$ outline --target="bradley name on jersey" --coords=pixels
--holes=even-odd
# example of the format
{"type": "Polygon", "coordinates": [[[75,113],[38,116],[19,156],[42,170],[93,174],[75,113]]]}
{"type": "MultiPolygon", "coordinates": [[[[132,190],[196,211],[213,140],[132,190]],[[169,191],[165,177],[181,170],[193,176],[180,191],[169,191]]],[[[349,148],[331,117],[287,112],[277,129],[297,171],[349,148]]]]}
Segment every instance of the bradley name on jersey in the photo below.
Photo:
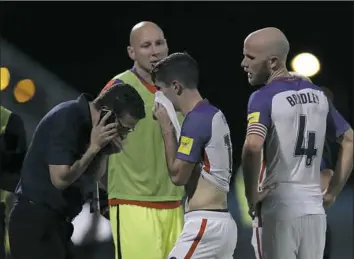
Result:
{"type": "Polygon", "coordinates": [[[311,103],[319,104],[319,96],[312,92],[309,92],[305,93],[293,94],[286,97],[287,100],[291,106],[294,106],[298,104],[313,104],[311,103]]]}

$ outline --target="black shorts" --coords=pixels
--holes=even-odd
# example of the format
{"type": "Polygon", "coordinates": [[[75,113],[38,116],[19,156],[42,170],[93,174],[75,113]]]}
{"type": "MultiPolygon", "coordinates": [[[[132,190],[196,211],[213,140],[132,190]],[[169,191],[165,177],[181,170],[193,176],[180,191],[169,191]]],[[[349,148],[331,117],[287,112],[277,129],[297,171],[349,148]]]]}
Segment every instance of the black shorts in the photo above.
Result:
{"type": "Polygon", "coordinates": [[[15,205],[10,215],[9,226],[9,234],[10,248],[12,259],[27,259],[31,258],[36,259],[72,259],[72,247],[71,236],[73,232],[73,226],[71,222],[67,222],[53,211],[43,206],[31,202],[25,199],[21,199],[15,205]]]}

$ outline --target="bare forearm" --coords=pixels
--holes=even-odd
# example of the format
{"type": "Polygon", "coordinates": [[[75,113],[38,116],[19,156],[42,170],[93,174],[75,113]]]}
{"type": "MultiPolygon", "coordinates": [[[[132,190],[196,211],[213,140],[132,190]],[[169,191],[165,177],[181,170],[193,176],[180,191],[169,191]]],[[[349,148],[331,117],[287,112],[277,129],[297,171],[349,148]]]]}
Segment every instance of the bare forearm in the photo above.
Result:
{"type": "Polygon", "coordinates": [[[255,204],[253,203],[257,200],[258,186],[258,180],[260,168],[261,152],[262,151],[254,151],[248,150],[244,148],[242,155],[242,168],[244,177],[245,187],[245,193],[247,200],[249,204],[255,204]]]}
{"type": "Polygon", "coordinates": [[[94,149],[90,148],[89,147],[80,160],[77,160],[70,168],[67,172],[62,174],[61,179],[63,183],[67,186],[68,186],[78,179],[87,169],[88,167],[94,159],[98,152],[99,151],[94,149]]]}
{"type": "Polygon", "coordinates": [[[163,138],[165,146],[165,152],[166,160],[171,177],[172,176],[174,176],[174,174],[173,165],[175,160],[177,148],[177,141],[175,135],[175,134],[172,130],[170,131],[163,132],[163,138]]]}
{"type": "Polygon", "coordinates": [[[102,154],[97,157],[97,160],[98,158],[97,164],[95,169],[96,179],[99,180],[105,175],[106,175],[107,170],[108,160],[109,156],[104,154],[102,154]]]}
{"type": "Polygon", "coordinates": [[[328,188],[327,192],[332,194],[336,196],[338,196],[341,191],[345,185],[353,169],[353,145],[350,141],[346,141],[346,142],[342,144],[339,151],[338,158],[334,174],[328,188]]]}
{"type": "Polygon", "coordinates": [[[321,181],[321,188],[322,192],[328,191],[327,190],[333,174],[333,171],[330,169],[325,169],[321,171],[321,177],[320,175],[321,181]]]}

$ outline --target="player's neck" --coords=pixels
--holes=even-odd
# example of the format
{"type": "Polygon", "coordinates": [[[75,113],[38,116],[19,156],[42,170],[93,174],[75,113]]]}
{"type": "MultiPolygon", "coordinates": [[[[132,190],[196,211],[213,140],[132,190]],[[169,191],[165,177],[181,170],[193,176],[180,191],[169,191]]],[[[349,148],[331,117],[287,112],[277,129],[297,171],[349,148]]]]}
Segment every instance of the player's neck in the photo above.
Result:
{"type": "Polygon", "coordinates": [[[182,99],[181,112],[185,115],[195,108],[195,106],[203,99],[198,91],[190,91],[188,94],[188,96],[186,96],[182,99]]]}
{"type": "Polygon", "coordinates": [[[287,67],[284,67],[278,70],[273,72],[268,79],[267,84],[271,83],[273,81],[278,78],[287,77],[291,76],[290,75],[287,69],[285,68],[287,67]]]}
{"type": "Polygon", "coordinates": [[[149,84],[152,85],[154,85],[153,80],[152,82],[151,74],[138,66],[135,63],[135,68],[136,72],[139,76],[140,77],[149,84]]]}

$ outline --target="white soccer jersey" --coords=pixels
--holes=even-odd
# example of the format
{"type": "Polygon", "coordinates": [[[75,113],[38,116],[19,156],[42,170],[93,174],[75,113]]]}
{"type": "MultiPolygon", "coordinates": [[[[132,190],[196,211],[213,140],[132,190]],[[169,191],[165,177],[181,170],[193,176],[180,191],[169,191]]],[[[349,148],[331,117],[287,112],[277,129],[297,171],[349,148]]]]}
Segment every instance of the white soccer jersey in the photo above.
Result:
{"type": "MultiPolygon", "coordinates": [[[[175,158],[194,163],[202,163],[201,177],[208,181],[223,191],[228,192],[230,182],[232,167],[232,147],[229,128],[223,113],[219,109],[209,104],[208,100],[202,100],[185,117],[182,127],[179,147],[175,158]]],[[[168,257],[169,259],[186,258],[218,258],[231,259],[233,255],[237,241],[237,226],[231,215],[228,211],[219,211],[198,210],[185,213],[185,222],[183,230],[179,239],[168,257]]]]}
{"type": "Polygon", "coordinates": [[[207,100],[203,100],[190,112],[186,116],[183,123],[181,131],[180,145],[175,158],[195,163],[203,162],[202,172],[202,176],[217,187],[227,192],[229,191],[229,187],[232,168],[232,145],[229,127],[223,114],[220,110],[210,104],[207,100]]]}
{"type": "Polygon", "coordinates": [[[262,214],[263,218],[267,216],[278,219],[293,217],[309,214],[324,214],[320,184],[320,165],[326,133],[330,134],[334,129],[337,136],[342,134],[350,127],[328,101],[324,93],[315,85],[297,78],[285,78],[274,81],[252,94],[249,101],[248,110],[248,134],[255,133],[265,137],[264,156],[267,172],[263,185],[265,187],[277,183],[277,187],[262,204],[262,214]]]}

